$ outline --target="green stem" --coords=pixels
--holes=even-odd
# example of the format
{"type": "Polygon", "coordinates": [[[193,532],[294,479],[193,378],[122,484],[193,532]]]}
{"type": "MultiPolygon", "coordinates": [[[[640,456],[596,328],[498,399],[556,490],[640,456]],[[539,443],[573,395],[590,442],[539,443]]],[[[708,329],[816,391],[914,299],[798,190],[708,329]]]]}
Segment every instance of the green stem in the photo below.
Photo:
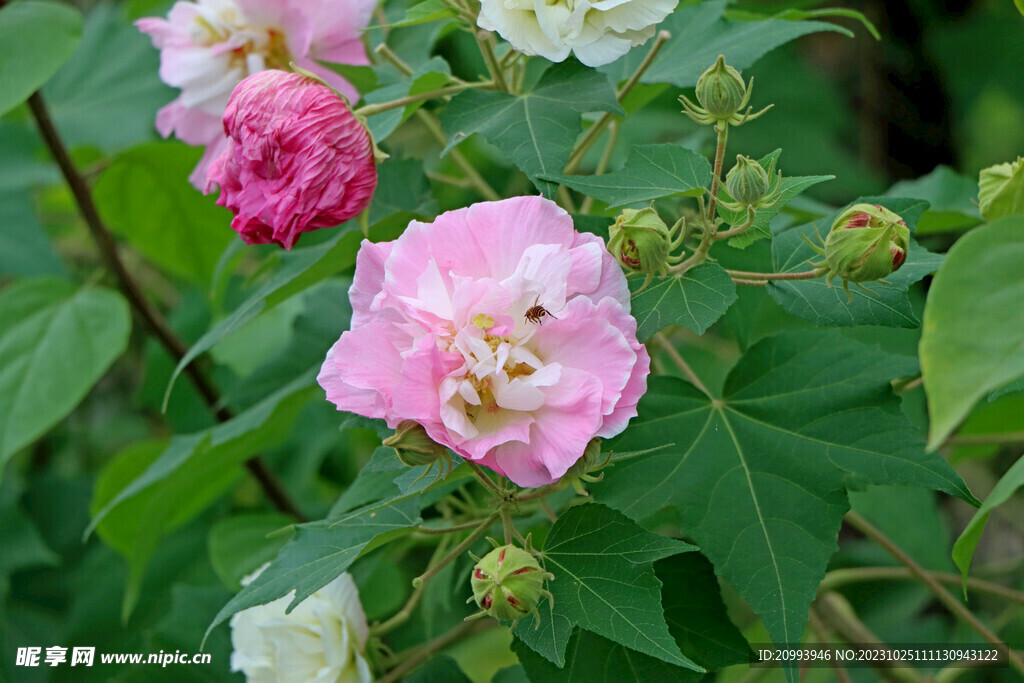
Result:
{"type": "MultiPolygon", "coordinates": [[[[476,170],[474,166],[456,149],[451,149],[448,155],[465,174],[466,178],[483,198],[489,201],[499,201],[501,197],[476,170]]],[[[433,113],[418,109],[415,115],[427,129],[443,147],[447,145],[447,139],[436,117],[433,113]]]]}
{"type": "Polygon", "coordinates": [[[487,475],[480,466],[474,462],[469,460],[463,461],[468,465],[479,482],[491,493],[500,499],[504,500],[504,493],[487,475]]]}
{"type": "Polygon", "coordinates": [[[819,277],[828,271],[824,268],[819,268],[807,271],[785,273],[776,273],[745,271],[725,269],[731,277],[738,278],[770,280],[798,280],[813,279],[819,277]]]}
{"type": "Polygon", "coordinates": [[[494,87],[494,82],[487,81],[482,82],[459,84],[448,86],[427,92],[411,95],[388,102],[366,105],[357,109],[353,113],[357,116],[364,118],[426,100],[439,98],[458,93],[468,89],[488,89],[494,87]]]}
{"type": "Polygon", "coordinates": [[[416,528],[417,532],[430,535],[442,535],[465,531],[477,528],[484,519],[478,519],[471,522],[444,527],[428,527],[421,525],[416,528]]]}
{"type": "Polygon", "coordinates": [[[719,190],[719,180],[721,174],[727,142],[729,125],[725,122],[719,122],[715,127],[717,134],[717,139],[716,152],[712,180],[711,197],[708,209],[707,217],[712,226],[714,223],[717,198],[719,190]]]}
{"type": "Polygon", "coordinates": [[[1024,431],[987,434],[977,434],[955,435],[948,439],[947,443],[951,445],[976,445],[991,444],[1014,443],[1024,442],[1024,431]]]}
{"type": "MultiPolygon", "coordinates": [[[[844,585],[861,582],[883,580],[915,580],[916,576],[906,567],[862,567],[835,570],[827,573],[819,587],[819,592],[833,591],[844,585]]],[[[967,585],[970,589],[994,595],[1012,601],[1024,604],[1024,593],[989,581],[971,577],[967,578],[967,585]]],[[[951,585],[960,585],[963,577],[950,573],[928,571],[927,573],[939,582],[951,585]]]]}
{"type": "Polygon", "coordinates": [[[471,546],[481,537],[485,534],[487,530],[499,517],[499,513],[495,512],[478,525],[475,530],[454,549],[447,555],[435,564],[431,566],[421,575],[413,579],[412,583],[414,587],[419,588],[454,560],[466,553],[471,546]]]}
{"type": "MultiPolygon", "coordinates": [[[[609,133],[605,148],[595,170],[594,175],[601,175],[605,173],[618,138],[619,128],[618,122],[612,121],[609,126],[609,133]]],[[[592,208],[595,199],[589,195],[585,197],[579,211],[584,214],[588,214],[592,208]]]]}
{"type": "MultiPolygon", "coordinates": [[[[809,622],[814,633],[820,643],[826,644],[831,642],[828,631],[817,609],[812,607],[809,612],[809,622]]],[[[838,661],[833,660],[832,664],[836,677],[837,683],[852,683],[849,675],[845,669],[838,661]]]]}
{"type": "Polygon", "coordinates": [[[756,211],[752,207],[748,207],[747,218],[741,225],[728,230],[717,232],[713,234],[714,241],[722,241],[741,234],[752,226],[756,217],[756,211]]]}
{"type": "Polygon", "coordinates": [[[691,367],[677,350],[663,334],[660,332],[654,335],[655,340],[669,356],[687,379],[700,391],[713,400],[713,396],[691,367]]]}
{"type": "Polygon", "coordinates": [[[381,43],[375,50],[376,53],[392,65],[403,75],[407,77],[413,74],[414,70],[402,60],[388,47],[386,43],[381,43]]]}
{"type": "Polygon", "coordinates": [[[474,28],[473,27],[472,31],[492,79],[499,89],[508,92],[510,89],[504,72],[497,59],[494,49],[494,41],[493,34],[474,28]]]}
{"type": "Polygon", "coordinates": [[[464,621],[445,633],[417,648],[409,656],[399,655],[404,661],[379,679],[380,683],[394,683],[401,680],[406,674],[414,669],[437,652],[452,643],[468,635],[495,627],[499,623],[493,620],[480,620],[476,621],[464,621]]]}
{"type": "MultiPolygon", "coordinates": [[[[410,597],[400,611],[384,622],[375,625],[370,628],[370,634],[377,636],[382,636],[406,622],[410,617],[413,610],[421,597],[427,584],[424,581],[420,586],[416,587],[410,597]]],[[[434,563],[438,558],[447,548],[449,539],[445,536],[438,544],[428,564],[434,563]]]]}
{"type": "MultiPolygon", "coordinates": [[[[564,174],[570,174],[576,170],[589,149],[597,140],[605,129],[613,119],[614,114],[606,112],[590,127],[585,135],[576,145],[564,170],[564,174]]],[[[670,32],[664,30],[659,32],[651,49],[634,73],[617,93],[617,102],[622,102],[650,66],[654,59],[665,43],[671,36],[670,32]]]]}
{"type": "MultiPolygon", "coordinates": [[[[885,643],[859,620],[850,605],[837,593],[830,592],[819,596],[815,603],[816,611],[832,630],[848,643],[869,644],[882,648],[889,649],[885,643]]],[[[892,658],[884,658],[877,662],[876,668],[888,670],[890,679],[912,683],[922,680],[919,674],[904,662],[896,661],[892,658]]]]}
{"type": "Polygon", "coordinates": [[[844,516],[847,522],[880,545],[902,564],[918,579],[927,586],[940,602],[989,642],[1005,649],[1010,665],[1020,673],[1024,675],[1024,661],[1001,641],[998,636],[979,620],[933,577],[896,544],[866,519],[851,510],[844,516]]]}
{"type": "Polygon", "coordinates": [[[732,280],[735,284],[748,286],[763,287],[767,285],[768,280],[752,280],[733,277],[732,280]]]}
{"type": "Polygon", "coordinates": [[[505,541],[506,544],[510,544],[515,534],[514,532],[515,528],[512,519],[511,509],[507,506],[503,505],[500,510],[505,541]]]}
{"type": "MultiPolygon", "coordinates": [[[[70,189],[77,207],[106,265],[116,276],[121,290],[136,314],[173,359],[178,362],[188,353],[188,346],[177,335],[157,308],[151,304],[121,258],[113,236],[99,215],[87,183],[78,171],[51,118],[45,101],[39,91],[29,96],[28,105],[45,144],[53,157],[70,189]]],[[[302,522],[307,520],[264,459],[257,453],[244,462],[244,466],[255,479],[266,496],[278,510],[302,522]]],[[[219,422],[227,422],[235,416],[224,403],[217,388],[194,362],[185,366],[184,371],[219,422]]]]}

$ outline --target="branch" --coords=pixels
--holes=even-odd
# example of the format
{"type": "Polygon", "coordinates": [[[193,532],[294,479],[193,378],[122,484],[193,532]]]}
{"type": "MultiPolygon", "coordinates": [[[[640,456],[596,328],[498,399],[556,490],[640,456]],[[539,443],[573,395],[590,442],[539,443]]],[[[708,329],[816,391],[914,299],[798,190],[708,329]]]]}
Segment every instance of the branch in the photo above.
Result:
{"type": "MultiPolygon", "coordinates": [[[[908,568],[894,567],[860,567],[835,570],[827,573],[819,587],[819,592],[832,591],[843,585],[852,583],[881,580],[913,580],[917,578],[908,568]]],[[[1024,604],[1024,593],[990,581],[969,577],[966,585],[971,589],[997,596],[1012,601],[1024,604]]],[[[937,581],[951,585],[960,585],[963,577],[951,573],[927,571],[927,573],[937,581]]]]}
{"type": "MultiPolygon", "coordinates": [[[[44,142],[60,169],[71,191],[77,206],[108,268],[115,273],[120,288],[137,315],[175,361],[179,361],[187,354],[188,346],[179,338],[160,313],[145,297],[140,287],[121,259],[113,236],[100,217],[87,184],[72,160],[53,123],[41,94],[38,90],[29,97],[28,104],[44,142]]],[[[262,458],[258,454],[245,462],[245,467],[257,481],[267,496],[279,510],[301,521],[305,518],[262,458]]],[[[218,421],[225,422],[233,417],[232,411],[222,404],[219,392],[194,363],[183,368],[206,404],[213,410],[218,421]]]]}
{"type": "Polygon", "coordinates": [[[686,378],[689,381],[698,389],[707,396],[713,400],[712,395],[697,375],[673,345],[668,340],[661,332],[654,334],[655,339],[677,366],[686,378]]]}
{"type": "Polygon", "coordinates": [[[409,672],[417,667],[431,656],[451,643],[464,637],[497,626],[498,622],[491,620],[462,622],[449,631],[419,647],[404,661],[378,680],[382,683],[393,683],[400,680],[409,672]]]}
{"type": "Polygon", "coordinates": [[[866,519],[851,510],[846,515],[844,520],[880,545],[902,564],[918,579],[927,586],[941,603],[989,642],[1005,649],[1010,665],[1024,675],[1024,661],[979,620],[933,577],[896,544],[866,519]]]}
{"type": "MultiPolygon", "coordinates": [[[[577,169],[587,152],[600,136],[604,130],[612,120],[614,114],[606,112],[593,124],[584,136],[575,146],[563,173],[570,174],[577,169]]],[[[660,50],[671,35],[668,31],[662,30],[658,34],[651,49],[634,73],[617,93],[617,102],[622,102],[649,67],[660,50]]]]}
{"type": "Polygon", "coordinates": [[[422,93],[411,95],[387,102],[366,105],[353,111],[353,114],[364,118],[426,100],[444,97],[470,89],[491,89],[496,85],[491,81],[457,84],[422,93]]]}

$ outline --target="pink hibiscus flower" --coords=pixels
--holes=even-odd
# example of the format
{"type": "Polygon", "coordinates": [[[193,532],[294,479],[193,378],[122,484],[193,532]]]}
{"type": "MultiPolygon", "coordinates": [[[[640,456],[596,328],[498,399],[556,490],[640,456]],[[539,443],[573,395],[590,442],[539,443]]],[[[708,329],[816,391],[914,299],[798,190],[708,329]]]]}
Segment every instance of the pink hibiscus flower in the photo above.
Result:
{"type": "Polygon", "coordinates": [[[629,314],[629,292],[621,270],[598,236],[575,232],[570,216],[548,199],[519,197],[477,204],[441,215],[431,225],[413,221],[398,240],[386,243],[363,242],[350,295],[353,309],[351,331],[345,332],[329,352],[318,379],[329,400],[343,410],[386,420],[391,428],[407,418],[421,423],[433,440],[530,488],[556,481],[577,461],[592,438],[615,436],[625,428],[646,388],[650,357],[636,338],[636,322],[629,314]]]}
{"type": "Polygon", "coordinates": [[[161,51],[160,77],[167,84],[182,90],[180,96],[158,112],[155,126],[164,138],[173,134],[188,144],[207,147],[202,159],[190,177],[192,184],[202,191],[205,185],[206,167],[223,151],[226,141],[220,120],[235,86],[250,74],[269,68],[287,69],[291,63],[316,74],[355,103],[359,96],[355,88],[342,77],[318,64],[315,59],[344,64],[365,65],[368,61],[359,33],[369,22],[376,0],[199,0],[195,2],[176,1],[166,19],[151,17],[135,22],[139,30],[151,36],[154,46],[161,51]]]}

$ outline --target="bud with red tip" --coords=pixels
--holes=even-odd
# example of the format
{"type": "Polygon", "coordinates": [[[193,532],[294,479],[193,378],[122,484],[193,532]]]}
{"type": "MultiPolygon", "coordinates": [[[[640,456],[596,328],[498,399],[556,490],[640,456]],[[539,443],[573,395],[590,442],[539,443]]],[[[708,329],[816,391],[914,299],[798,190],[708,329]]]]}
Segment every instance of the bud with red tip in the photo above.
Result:
{"type": "Polygon", "coordinates": [[[221,191],[217,203],[236,213],[231,225],[248,244],[274,243],[290,250],[303,232],[339,225],[362,212],[368,206],[377,184],[374,145],[364,124],[355,117],[343,98],[323,82],[304,74],[267,70],[248,76],[234,89],[222,119],[228,139],[226,150],[209,166],[206,189],[219,184],[221,191]]]}
{"type": "Polygon", "coordinates": [[[609,229],[608,251],[625,267],[634,272],[652,273],[664,268],[672,246],[672,235],[667,225],[663,222],[654,209],[649,207],[640,210],[624,209],[609,229]]]}
{"type": "Polygon", "coordinates": [[[552,574],[545,572],[531,552],[510,544],[496,547],[476,563],[471,574],[473,598],[482,611],[473,616],[489,615],[501,621],[516,621],[529,613],[535,616],[535,624],[539,626],[539,616],[537,606],[542,596],[551,597],[544,587],[544,581],[555,578],[552,574]]]}
{"type": "Polygon", "coordinates": [[[856,283],[880,280],[899,269],[906,261],[910,234],[907,225],[899,215],[879,205],[860,203],[850,207],[837,217],[824,244],[825,263],[821,265],[828,268],[827,279],[841,278],[848,293],[848,282],[856,283]]]}

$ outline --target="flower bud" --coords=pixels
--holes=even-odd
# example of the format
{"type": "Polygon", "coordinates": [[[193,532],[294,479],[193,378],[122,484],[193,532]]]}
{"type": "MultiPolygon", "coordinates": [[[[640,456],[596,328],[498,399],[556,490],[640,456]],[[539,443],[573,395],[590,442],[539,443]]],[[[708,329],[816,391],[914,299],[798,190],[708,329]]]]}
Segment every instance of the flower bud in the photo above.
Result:
{"type": "Polygon", "coordinates": [[[664,267],[671,248],[671,235],[669,229],[653,208],[645,208],[640,210],[624,209],[609,230],[608,250],[624,267],[635,272],[652,273],[664,267]]]}
{"type": "Polygon", "coordinates": [[[537,608],[541,596],[549,594],[543,588],[545,579],[554,578],[551,574],[544,572],[535,557],[528,551],[510,544],[495,548],[476,563],[471,575],[473,599],[485,613],[501,621],[515,621],[531,612],[539,623],[537,608]]]}
{"type": "Polygon", "coordinates": [[[758,162],[742,155],[738,155],[736,164],[728,173],[725,180],[725,187],[730,196],[743,207],[755,205],[768,193],[770,182],[769,174],[758,162]]]}
{"type": "Polygon", "coordinates": [[[909,229],[899,215],[881,206],[861,203],[852,206],[837,217],[825,242],[824,252],[830,279],[838,277],[845,281],[860,282],[879,280],[898,270],[904,264],[909,246],[909,229]]]}
{"type": "Polygon", "coordinates": [[[402,462],[410,467],[414,467],[432,464],[441,460],[451,462],[447,448],[433,441],[422,426],[417,422],[410,420],[404,420],[398,426],[394,434],[383,440],[382,445],[394,449],[402,462]]]}
{"type": "Polygon", "coordinates": [[[746,104],[747,87],[739,72],[725,63],[724,55],[720,55],[717,61],[702,74],[696,85],[696,97],[702,108],[714,119],[722,121],[729,119],[740,111],[746,104]]]}
{"type": "Polygon", "coordinates": [[[207,189],[219,184],[221,191],[217,203],[236,213],[231,225],[248,244],[274,243],[290,250],[303,232],[336,226],[358,215],[368,206],[377,184],[374,147],[366,127],[355,117],[343,98],[323,82],[302,74],[267,69],[247,77],[233,90],[222,120],[228,139],[225,150],[211,163],[207,175],[207,189]]]}

